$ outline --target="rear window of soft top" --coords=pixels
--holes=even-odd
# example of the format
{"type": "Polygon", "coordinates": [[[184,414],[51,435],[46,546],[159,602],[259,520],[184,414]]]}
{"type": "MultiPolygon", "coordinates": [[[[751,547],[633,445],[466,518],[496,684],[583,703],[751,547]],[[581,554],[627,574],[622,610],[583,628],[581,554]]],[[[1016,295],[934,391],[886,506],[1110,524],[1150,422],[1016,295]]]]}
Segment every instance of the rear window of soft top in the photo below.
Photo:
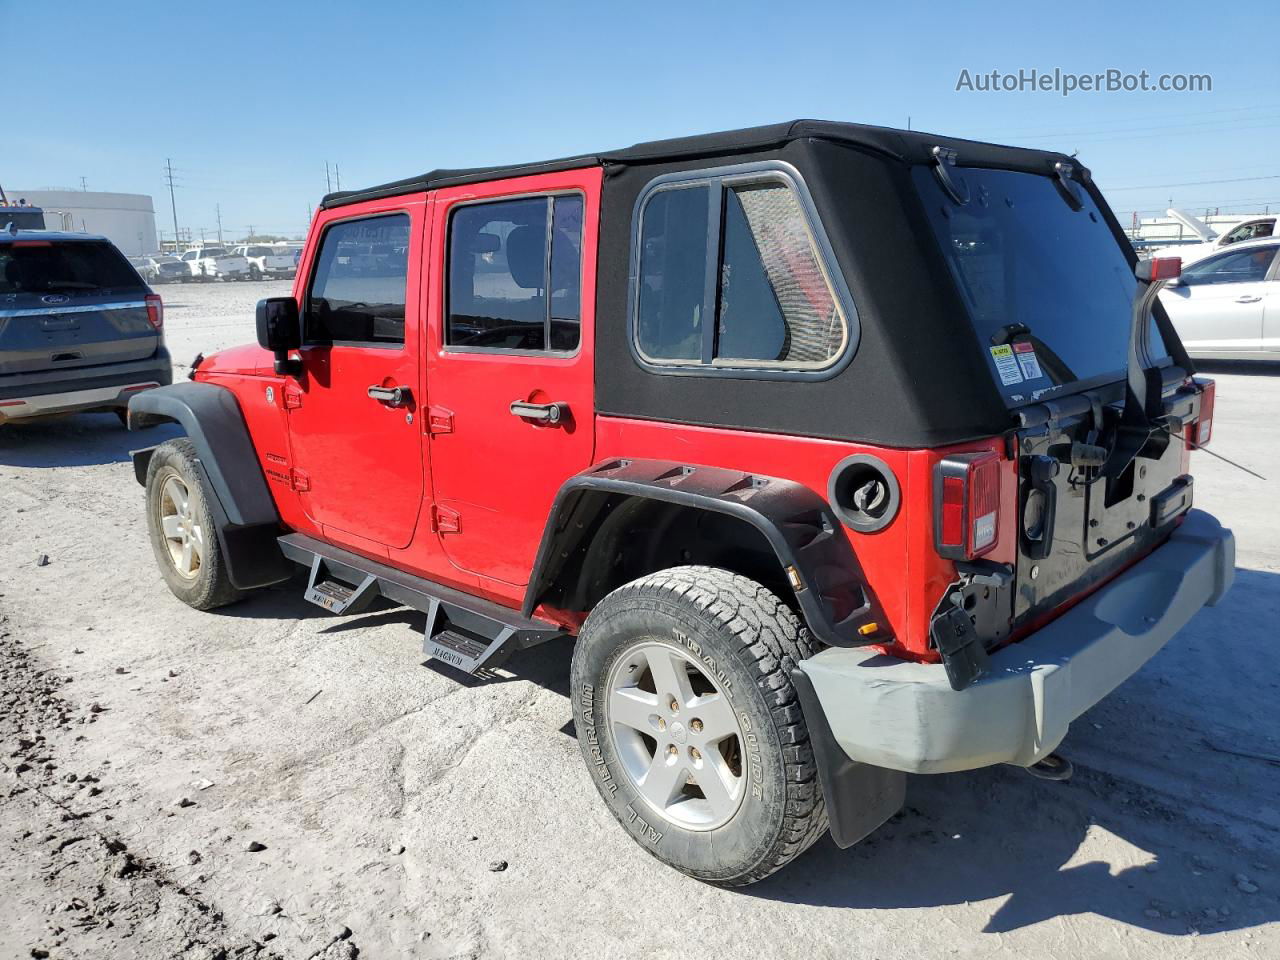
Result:
{"type": "MultiPolygon", "coordinates": [[[[1136,279],[1123,250],[1094,201],[1082,188],[1076,192],[1082,208],[1072,209],[1051,177],[1031,173],[982,168],[957,168],[952,175],[965,181],[970,199],[959,205],[945,194],[931,168],[916,167],[913,176],[994,378],[1008,404],[1015,405],[1124,376],[1136,279]]],[[[1152,358],[1157,365],[1169,362],[1166,347],[1151,319],[1149,341],[1152,358]]]]}
{"type": "Polygon", "coordinates": [[[19,240],[12,243],[0,245],[0,295],[17,294],[83,296],[92,296],[130,291],[145,292],[145,285],[135,269],[115,247],[108,243],[85,241],[64,242],[19,240]]]}

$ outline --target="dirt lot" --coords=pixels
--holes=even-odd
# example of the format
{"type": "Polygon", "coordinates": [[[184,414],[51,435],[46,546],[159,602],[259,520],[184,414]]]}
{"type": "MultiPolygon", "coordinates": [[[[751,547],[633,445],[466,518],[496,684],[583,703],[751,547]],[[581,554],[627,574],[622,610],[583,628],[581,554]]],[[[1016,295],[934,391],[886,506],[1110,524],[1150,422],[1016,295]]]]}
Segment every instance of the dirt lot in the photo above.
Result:
{"type": "MultiPolygon", "coordinates": [[[[745,891],[721,891],[684,878],[647,857],[615,824],[588,781],[573,736],[566,682],[569,644],[547,645],[514,659],[500,681],[463,686],[423,665],[420,614],[389,608],[338,619],[304,603],[295,583],[211,615],[194,612],[170,597],[155,568],[127,451],[165,435],[129,436],[111,415],[83,415],[0,431],[0,957],[709,957],[713,956],[905,958],[1280,957],[1280,645],[1280,515],[1275,478],[1280,478],[1280,374],[1237,368],[1215,372],[1220,382],[1214,448],[1274,479],[1264,483],[1199,454],[1196,496],[1238,533],[1237,585],[1221,607],[1205,611],[1150,665],[1074,726],[1063,749],[1078,766],[1070,784],[1042,783],[1013,768],[912,780],[905,812],[862,845],[841,852],[826,838],[786,872],[745,891]]],[[[167,288],[169,338],[176,360],[252,339],[252,303],[287,283],[167,288]]]]}

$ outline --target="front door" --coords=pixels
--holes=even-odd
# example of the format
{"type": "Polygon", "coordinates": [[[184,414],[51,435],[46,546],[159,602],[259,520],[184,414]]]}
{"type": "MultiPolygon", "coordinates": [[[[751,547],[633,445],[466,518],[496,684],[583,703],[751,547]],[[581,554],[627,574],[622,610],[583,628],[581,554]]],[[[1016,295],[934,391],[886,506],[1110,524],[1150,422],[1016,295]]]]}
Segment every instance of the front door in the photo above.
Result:
{"type": "Polygon", "coordinates": [[[440,191],[435,196],[431,247],[443,251],[443,275],[431,293],[431,360],[428,375],[434,522],[445,554],[457,568],[517,586],[526,585],[553,500],[566,479],[591,465],[594,446],[594,284],[601,170],[591,168],[440,191]]]}
{"type": "Polygon", "coordinates": [[[1262,350],[1264,302],[1269,286],[1267,279],[1276,251],[1275,246],[1266,245],[1223,253],[1191,265],[1184,270],[1179,284],[1162,290],[1161,299],[1186,348],[1192,353],[1219,354],[1249,353],[1262,350]]]}
{"type": "Polygon", "coordinates": [[[402,198],[325,211],[331,222],[323,226],[302,291],[303,346],[300,351],[302,371],[296,382],[286,382],[283,401],[288,410],[295,485],[305,511],[329,539],[371,553],[409,545],[422,504],[424,485],[421,426],[418,422],[420,349],[417,270],[407,266],[422,262],[423,199],[402,198]]]}

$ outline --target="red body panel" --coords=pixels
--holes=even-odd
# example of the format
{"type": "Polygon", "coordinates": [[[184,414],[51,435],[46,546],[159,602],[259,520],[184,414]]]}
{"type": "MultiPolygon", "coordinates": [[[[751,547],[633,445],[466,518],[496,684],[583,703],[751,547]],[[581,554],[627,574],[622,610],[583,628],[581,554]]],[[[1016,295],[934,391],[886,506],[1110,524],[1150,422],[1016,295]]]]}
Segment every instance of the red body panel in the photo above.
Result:
{"type": "MultiPolygon", "coordinates": [[[[299,497],[307,516],[334,542],[386,558],[388,548],[403,548],[412,541],[426,491],[418,403],[413,401],[402,407],[393,407],[368,397],[369,386],[406,387],[415,399],[421,396],[422,354],[418,264],[423,260],[427,203],[421,195],[366,202],[319,214],[313,226],[313,237],[320,238],[331,223],[392,212],[409,214],[411,220],[407,272],[405,341],[402,347],[342,344],[304,345],[299,352],[303,367],[288,411],[294,472],[300,476],[299,497]]],[[[308,288],[311,260],[307,260],[294,289],[300,293],[308,288]]]]}
{"type": "MultiPolygon", "coordinates": [[[[445,251],[450,213],[458,203],[570,190],[584,195],[582,258],[581,340],[573,355],[467,352],[448,348],[444,341],[444,255],[435,256],[423,270],[429,277],[425,314],[429,319],[426,342],[428,404],[437,412],[437,431],[428,433],[436,509],[449,523],[437,524],[440,545],[452,564],[466,573],[478,575],[489,590],[511,598],[523,592],[508,589],[526,584],[553,500],[566,478],[592,465],[594,408],[594,319],[597,229],[602,172],[599,167],[448,189],[434,193],[431,250],[445,251]],[[566,404],[568,415],[556,425],[531,423],[510,413],[512,401],[566,404]]],[[[397,558],[397,562],[420,565],[421,548],[397,558]]]]}
{"type": "MultiPolygon", "coordinates": [[[[884,530],[871,534],[847,531],[861,565],[889,623],[880,625],[895,638],[885,649],[899,656],[937,659],[927,646],[928,621],[945,588],[955,579],[954,565],[937,554],[933,541],[932,485],[934,465],[947,453],[1003,449],[1003,441],[996,439],[939,450],[906,451],[818,439],[605,417],[597,419],[597,460],[615,457],[677,459],[690,464],[722,467],[789,479],[804,484],[825,497],[830,473],[839,461],[854,453],[871,453],[883,460],[899,480],[903,496],[898,515],[884,530]]],[[[1012,515],[1016,494],[1013,461],[1008,461],[1001,489],[1003,507],[997,545],[988,558],[1011,563],[1016,548],[1012,515]]]]}

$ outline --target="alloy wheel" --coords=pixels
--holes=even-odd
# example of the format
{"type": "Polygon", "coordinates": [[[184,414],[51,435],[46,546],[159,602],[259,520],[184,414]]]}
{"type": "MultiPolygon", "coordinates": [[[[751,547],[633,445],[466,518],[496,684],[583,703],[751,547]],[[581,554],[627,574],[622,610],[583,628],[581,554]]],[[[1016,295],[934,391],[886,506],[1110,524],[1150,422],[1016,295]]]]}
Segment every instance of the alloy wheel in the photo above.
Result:
{"type": "Polygon", "coordinates": [[[653,810],[670,822],[688,830],[711,830],[728,822],[738,810],[746,788],[742,729],[735,713],[717,682],[692,657],[662,642],[644,642],[623,653],[609,674],[607,707],[610,734],[622,766],[637,792],[653,810]]]}

